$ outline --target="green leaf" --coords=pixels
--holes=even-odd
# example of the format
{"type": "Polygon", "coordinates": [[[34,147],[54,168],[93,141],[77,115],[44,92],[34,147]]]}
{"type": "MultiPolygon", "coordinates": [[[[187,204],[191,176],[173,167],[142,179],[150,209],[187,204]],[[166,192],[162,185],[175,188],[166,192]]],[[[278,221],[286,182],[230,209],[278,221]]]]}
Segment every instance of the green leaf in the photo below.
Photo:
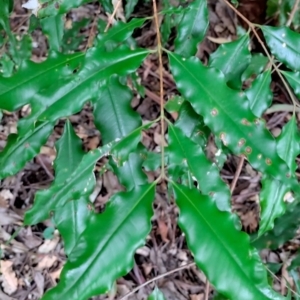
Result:
{"type": "Polygon", "coordinates": [[[251,76],[260,74],[264,69],[268,62],[268,58],[262,54],[260,53],[256,54],[253,54],[251,59],[250,63],[247,68],[243,73],[242,76],[242,80],[243,82],[249,79],[251,76]]]}
{"type": "Polygon", "coordinates": [[[85,196],[85,198],[69,201],[62,207],[57,208],[55,212],[54,218],[54,222],[60,233],[63,239],[64,243],[64,249],[65,253],[69,256],[74,248],[80,236],[88,226],[91,217],[92,219],[93,213],[87,200],[85,196]]]}
{"type": "Polygon", "coordinates": [[[132,92],[128,87],[121,84],[117,76],[113,76],[109,79],[107,84],[99,88],[99,98],[95,101],[94,108],[95,125],[101,133],[102,140],[104,144],[123,137],[138,127],[141,126],[142,122],[140,115],[132,109],[131,104],[133,96],[132,92]]]}
{"type": "Polygon", "coordinates": [[[14,63],[11,59],[7,54],[8,53],[4,53],[0,58],[0,71],[3,77],[10,77],[12,75],[14,67],[14,63]]]}
{"type": "Polygon", "coordinates": [[[76,69],[81,62],[84,56],[83,52],[71,55],[64,55],[53,52],[51,52],[47,60],[41,63],[35,63],[31,61],[24,61],[18,72],[12,78],[4,78],[0,77],[0,108],[5,110],[12,111],[19,109],[24,105],[30,103],[32,97],[40,91],[51,85],[55,81],[68,76],[76,69]]]}
{"type": "Polygon", "coordinates": [[[258,252],[250,245],[248,235],[237,230],[231,213],[219,211],[209,197],[201,195],[195,188],[191,189],[174,183],[172,183],[176,201],[180,211],[179,218],[179,226],[185,234],[189,248],[192,252],[198,267],[204,272],[210,282],[216,289],[219,292],[230,299],[256,300],[268,299],[272,300],[284,298],[272,290],[267,281],[267,273],[260,259],[258,252]]]}
{"type": "Polygon", "coordinates": [[[63,206],[70,201],[77,200],[83,197],[88,197],[93,191],[95,184],[95,177],[93,172],[95,165],[99,159],[107,155],[112,145],[108,144],[101,148],[91,151],[83,156],[80,162],[73,171],[65,180],[59,183],[54,182],[49,189],[37,192],[35,198],[34,206],[30,210],[26,212],[24,223],[28,225],[31,224],[36,224],[48,218],[53,211],[63,206]]]}
{"type": "MultiPolygon", "coordinates": [[[[215,164],[209,161],[200,147],[186,136],[183,133],[180,129],[169,123],[169,145],[167,149],[169,160],[169,164],[181,165],[187,165],[187,169],[190,171],[191,175],[195,177],[199,185],[202,194],[209,195],[216,203],[220,210],[224,210],[231,211],[230,198],[230,192],[228,187],[220,176],[219,170],[215,164]]],[[[172,175],[172,173],[168,175],[172,175]]]]}
{"type": "Polygon", "coordinates": [[[181,129],[183,133],[193,141],[198,144],[203,148],[206,146],[210,133],[209,129],[204,123],[203,118],[196,113],[189,102],[186,101],[181,105],[178,117],[175,123],[175,126],[181,129]]]}
{"type": "Polygon", "coordinates": [[[46,293],[42,300],[71,299],[84,300],[98,294],[102,294],[107,292],[111,289],[112,285],[115,280],[128,272],[133,267],[133,256],[136,249],[143,245],[146,237],[150,233],[151,224],[150,220],[153,214],[152,207],[152,202],[154,198],[155,185],[154,183],[136,187],[131,192],[121,192],[114,195],[108,204],[104,212],[98,215],[94,215],[90,220],[89,225],[81,235],[78,241],[62,271],[58,285],[46,293]]]}
{"type": "Polygon", "coordinates": [[[94,1],[90,0],[42,0],[42,6],[43,7],[38,10],[38,17],[43,18],[52,16],[56,16],[57,14],[61,14],[69,12],[71,9],[76,8],[84,4],[94,1]]]}
{"type": "Polygon", "coordinates": [[[165,105],[165,109],[169,112],[177,112],[179,111],[182,104],[183,104],[184,100],[181,96],[176,95],[168,100],[165,105]]]}
{"type": "Polygon", "coordinates": [[[131,36],[133,32],[136,28],[140,28],[145,22],[148,18],[133,18],[129,23],[117,22],[106,32],[98,34],[96,44],[99,47],[106,47],[106,49],[111,49],[113,45],[117,45],[124,41],[125,41],[131,36]]]}
{"type": "Polygon", "coordinates": [[[177,29],[178,30],[176,39],[175,40],[175,52],[182,55],[182,56],[187,57],[195,55],[197,51],[197,46],[203,39],[206,33],[208,26],[208,15],[207,0],[195,0],[189,5],[187,10],[185,11],[182,19],[177,29]]]}
{"type": "Polygon", "coordinates": [[[90,19],[89,18],[85,18],[77,22],[72,22],[71,28],[64,31],[63,40],[61,44],[63,54],[64,53],[69,53],[73,51],[78,50],[79,47],[84,40],[85,38],[84,34],[81,33],[81,30],[86,28],[90,21],[90,19]]]}
{"type": "Polygon", "coordinates": [[[256,236],[252,242],[253,246],[259,249],[266,249],[264,248],[273,249],[277,249],[283,245],[287,241],[295,237],[296,232],[299,228],[300,220],[299,215],[300,217],[300,204],[295,201],[288,205],[285,214],[276,219],[274,223],[274,228],[261,236],[256,236]]]}
{"type": "Polygon", "coordinates": [[[136,5],[137,5],[138,1],[139,0],[128,0],[126,1],[125,10],[125,15],[126,19],[130,19],[129,18],[133,12],[136,5]]]}
{"type": "Polygon", "coordinates": [[[285,71],[281,71],[281,72],[287,80],[289,84],[290,84],[293,89],[295,93],[298,98],[300,97],[300,72],[293,72],[285,71]]]}
{"type": "Polygon", "coordinates": [[[165,300],[165,298],[162,292],[156,287],[155,288],[151,294],[148,298],[148,300],[165,300]]]}
{"type": "Polygon", "coordinates": [[[62,15],[55,15],[57,16],[52,16],[41,20],[41,24],[43,33],[48,37],[48,39],[50,50],[59,51],[60,51],[61,46],[62,42],[64,25],[64,16],[62,15]]]}
{"type": "Polygon", "coordinates": [[[235,89],[241,89],[242,83],[241,78],[243,73],[249,65],[251,59],[251,55],[249,49],[249,34],[245,34],[245,35],[235,41],[223,44],[213,53],[211,54],[210,59],[209,65],[218,69],[222,71],[229,86],[235,89]]]}
{"type": "Polygon", "coordinates": [[[296,179],[294,178],[285,162],[279,157],[276,151],[276,143],[270,132],[266,128],[264,121],[254,116],[249,107],[249,103],[245,95],[229,88],[226,84],[224,76],[221,72],[213,68],[204,67],[196,58],[185,59],[176,54],[169,53],[171,69],[178,88],[181,93],[192,105],[197,114],[202,115],[206,124],[222,141],[234,154],[244,154],[253,167],[264,173],[268,174],[288,185],[293,185],[296,189],[298,186],[296,179]],[[214,88],[218,85],[218,89],[214,88]]]}
{"type": "Polygon", "coordinates": [[[300,71],[299,51],[300,45],[300,34],[289,29],[290,28],[284,27],[261,26],[264,35],[268,46],[269,46],[271,53],[280,61],[290,68],[290,69],[300,71]]]}
{"type": "Polygon", "coordinates": [[[26,162],[34,158],[36,154],[40,151],[41,146],[45,144],[47,140],[53,129],[54,124],[50,122],[43,122],[36,125],[33,129],[28,131],[21,136],[18,134],[10,134],[8,138],[7,143],[4,149],[0,154],[0,179],[4,178],[8,176],[12,176],[25,166],[26,162]]]}
{"type": "Polygon", "coordinates": [[[271,71],[270,69],[257,76],[257,78],[252,82],[252,86],[248,89],[245,92],[248,99],[250,103],[250,107],[252,111],[257,117],[261,117],[262,115],[265,111],[271,104],[273,99],[273,94],[270,87],[271,81],[271,71]]]}

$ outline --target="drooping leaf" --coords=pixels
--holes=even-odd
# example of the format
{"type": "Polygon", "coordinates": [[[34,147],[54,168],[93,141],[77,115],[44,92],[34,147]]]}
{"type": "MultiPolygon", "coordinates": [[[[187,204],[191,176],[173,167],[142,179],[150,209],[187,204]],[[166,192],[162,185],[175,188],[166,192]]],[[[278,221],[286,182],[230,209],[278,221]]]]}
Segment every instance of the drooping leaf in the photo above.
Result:
{"type": "Polygon", "coordinates": [[[178,88],[181,93],[192,105],[197,114],[202,115],[205,123],[212,131],[217,136],[222,140],[223,144],[229,148],[234,154],[244,154],[253,167],[293,187],[297,189],[298,185],[296,179],[291,173],[287,165],[278,155],[276,151],[276,143],[270,132],[266,129],[264,121],[254,116],[249,107],[249,103],[245,95],[229,88],[226,84],[224,76],[221,72],[213,68],[204,67],[199,60],[195,58],[185,59],[174,53],[169,53],[171,69],[178,88]],[[218,89],[214,88],[218,85],[218,89]]]}
{"type": "Polygon", "coordinates": [[[286,27],[274,27],[264,25],[266,26],[261,26],[264,35],[268,46],[272,54],[280,61],[290,68],[290,69],[300,71],[299,51],[300,43],[300,34],[291,30],[286,27]]]}
{"type": "MultiPolygon", "coordinates": [[[[170,124],[169,125],[169,145],[167,149],[169,160],[169,164],[182,165],[187,165],[187,169],[191,172],[191,176],[194,176],[198,182],[202,194],[210,196],[216,203],[220,210],[224,210],[231,211],[230,198],[230,192],[228,187],[220,176],[219,170],[216,165],[208,160],[200,146],[195,143],[186,136],[183,133],[180,129],[170,124]]],[[[172,175],[172,173],[168,175],[172,175]]]]}
{"type": "Polygon", "coordinates": [[[152,206],[152,202],[154,198],[155,185],[154,183],[136,187],[129,192],[121,192],[114,195],[108,204],[105,210],[102,214],[92,216],[90,220],[89,225],[81,235],[78,241],[62,271],[58,285],[45,294],[42,300],[70,299],[85,300],[95,295],[108,292],[111,288],[114,281],[119,277],[126,274],[133,266],[133,255],[136,249],[144,243],[145,239],[151,228],[152,206]]]}
{"type": "Polygon", "coordinates": [[[41,24],[43,33],[48,37],[48,41],[50,49],[50,50],[59,51],[62,43],[64,24],[64,16],[62,15],[57,15],[55,16],[48,17],[46,18],[41,20],[41,24]]]}
{"type": "Polygon", "coordinates": [[[241,77],[243,73],[249,65],[251,59],[251,55],[249,49],[249,34],[247,33],[235,41],[223,44],[210,56],[210,61],[209,65],[218,69],[222,71],[229,86],[235,89],[240,89],[242,85],[241,77]]]}
{"type": "Polygon", "coordinates": [[[271,81],[271,70],[269,69],[261,74],[257,76],[257,77],[252,83],[251,87],[245,92],[250,103],[250,107],[252,111],[257,117],[261,117],[264,112],[271,104],[273,99],[273,95],[270,87],[271,81]]]}
{"type": "Polygon", "coordinates": [[[267,273],[261,261],[258,253],[250,244],[248,235],[237,230],[231,214],[228,212],[223,212],[219,211],[209,197],[201,195],[195,188],[191,189],[184,186],[172,183],[176,201],[180,211],[179,218],[179,226],[185,234],[188,245],[193,254],[198,267],[204,272],[210,282],[216,289],[219,292],[230,299],[240,299],[247,300],[262,299],[278,300],[284,298],[272,290],[267,281],[267,273]]]}
{"type": "Polygon", "coordinates": [[[51,212],[55,211],[55,209],[60,208],[70,201],[78,200],[82,197],[88,197],[93,191],[95,184],[95,179],[93,171],[96,163],[102,157],[107,155],[112,145],[113,144],[108,144],[102,148],[98,148],[85,154],[82,158],[80,162],[69,176],[65,180],[60,183],[54,182],[49,189],[40,191],[36,193],[34,205],[30,210],[26,212],[24,223],[27,224],[36,224],[48,218],[49,218],[51,212]]]}
{"type": "Polygon", "coordinates": [[[206,33],[208,25],[208,15],[207,0],[195,0],[189,5],[187,10],[185,11],[181,21],[177,29],[178,30],[176,39],[175,40],[175,52],[185,57],[188,57],[196,54],[197,50],[197,46],[203,39],[206,33]]]}
{"type": "Polygon", "coordinates": [[[45,144],[49,136],[53,129],[54,124],[50,122],[41,122],[32,129],[28,131],[21,136],[18,134],[13,134],[9,135],[6,146],[0,154],[0,179],[13,175],[23,168],[27,162],[34,158],[36,154],[40,151],[41,146],[45,144]]]}
{"type": "MultiPolygon", "coordinates": [[[[262,190],[260,195],[261,207],[261,212],[259,234],[260,235],[273,228],[275,219],[284,214],[286,210],[286,204],[293,200],[294,200],[289,187],[285,184],[269,178],[264,178],[262,186],[262,190]]],[[[294,115],[291,120],[283,127],[281,135],[277,138],[277,151],[280,157],[285,161],[292,172],[295,172],[297,165],[295,160],[300,153],[300,137],[298,129],[294,115]]]]}
{"type": "Polygon", "coordinates": [[[297,97],[300,97],[300,72],[293,72],[285,71],[281,71],[281,72],[287,80],[289,84],[290,84],[294,91],[297,97]]]}
{"type": "Polygon", "coordinates": [[[165,298],[162,292],[156,287],[155,288],[151,294],[148,298],[148,300],[165,300],[165,298]]]}

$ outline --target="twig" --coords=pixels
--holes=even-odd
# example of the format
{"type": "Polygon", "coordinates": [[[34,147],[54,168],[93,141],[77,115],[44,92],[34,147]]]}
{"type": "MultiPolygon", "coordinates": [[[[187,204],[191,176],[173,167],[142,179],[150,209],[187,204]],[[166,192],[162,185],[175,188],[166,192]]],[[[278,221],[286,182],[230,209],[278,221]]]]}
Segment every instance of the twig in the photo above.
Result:
{"type": "Polygon", "coordinates": [[[120,0],[118,0],[118,1],[111,16],[109,18],[108,22],[104,31],[104,32],[108,32],[107,31],[112,23],[115,16],[117,12],[122,1],[120,0]]]}
{"type": "Polygon", "coordinates": [[[164,103],[164,95],[163,74],[163,70],[162,53],[162,49],[160,32],[158,16],[156,0],[153,0],[153,7],[155,23],[157,40],[157,50],[159,62],[159,68],[160,90],[160,106],[161,128],[161,178],[163,179],[165,178],[164,161],[164,149],[165,145],[164,141],[165,127],[164,103]]]}
{"type": "Polygon", "coordinates": [[[241,19],[245,21],[256,37],[258,41],[263,49],[273,67],[278,75],[282,81],[294,105],[294,107],[299,106],[296,101],[294,97],[294,95],[289,86],[285,80],[279,69],[276,64],[275,64],[273,59],[266,47],[264,43],[258,34],[255,27],[259,25],[255,25],[250,21],[242,14],[230,3],[226,0],[223,0],[227,6],[231,8],[241,19]]]}
{"type": "Polygon", "coordinates": [[[274,105],[270,107],[270,108],[266,110],[265,114],[271,114],[275,112],[291,112],[295,111],[296,112],[300,112],[300,108],[298,107],[294,108],[294,106],[290,104],[274,104],[274,105]]]}
{"type": "Polygon", "coordinates": [[[177,272],[191,267],[195,265],[195,263],[193,262],[177,268],[162,274],[155,277],[147,281],[141,285],[137,287],[130,292],[126,294],[126,295],[119,299],[119,300],[123,300],[127,299],[127,298],[135,293],[142,288],[151,283],[167,276],[177,272]]]}
{"type": "Polygon", "coordinates": [[[300,0],[296,0],[293,7],[288,19],[286,23],[286,25],[288,28],[291,24],[295,15],[295,14],[297,11],[300,1],[300,0]]]}
{"type": "Polygon", "coordinates": [[[236,184],[242,169],[245,158],[245,157],[243,154],[240,158],[240,160],[236,171],[232,182],[230,188],[231,194],[235,188],[236,184]]]}
{"type": "Polygon", "coordinates": [[[203,300],[208,300],[209,298],[210,288],[210,284],[207,278],[206,279],[205,294],[205,299],[203,300]]]}

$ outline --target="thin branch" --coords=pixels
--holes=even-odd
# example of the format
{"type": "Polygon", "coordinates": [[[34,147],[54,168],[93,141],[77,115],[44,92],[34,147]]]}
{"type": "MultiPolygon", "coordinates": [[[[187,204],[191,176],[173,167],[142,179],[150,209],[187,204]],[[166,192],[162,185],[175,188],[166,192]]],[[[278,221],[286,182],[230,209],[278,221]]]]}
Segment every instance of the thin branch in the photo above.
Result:
{"type": "Polygon", "coordinates": [[[239,177],[245,160],[245,156],[243,154],[240,158],[240,160],[236,171],[232,182],[230,188],[231,194],[235,188],[237,181],[239,177]]]}
{"type": "Polygon", "coordinates": [[[296,0],[293,7],[288,19],[286,23],[286,26],[289,27],[290,27],[291,24],[296,13],[297,12],[300,1],[300,0],[296,0]]]}
{"type": "Polygon", "coordinates": [[[156,0],[153,0],[153,7],[155,23],[157,40],[157,50],[159,62],[159,69],[160,91],[160,106],[161,128],[161,178],[164,179],[165,177],[165,172],[164,151],[165,143],[164,139],[165,129],[165,124],[164,103],[164,96],[163,75],[163,70],[162,51],[161,38],[159,24],[158,14],[156,0]]]}
{"type": "Polygon", "coordinates": [[[279,69],[276,64],[275,64],[273,59],[259,35],[256,30],[257,29],[255,28],[260,26],[254,24],[250,21],[242,14],[230,3],[226,0],[223,0],[227,6],[231,8],[239,17],[245,21],[256,37],[258,41],[263,49],[273,67],[278,75],[282,81],[294,105],[294,107],[299,106],[296,101],[294,95],[289,86],[285,80],[279,69]]]}
{"type": "Polygon", "coordinates": [[[210,284],[207,278],[206,278],[205,293],[205,299],[203,300],[208,300],[209,298],[210,288],[210,284]]]}
{"type": "Polygon", "coordinates": [[[157,276],[147,281],[141,285],[140,285],[131,291],[121,298],[118,300],[123,300],[127,299],[127,298],[135,293],[142,288],[151,283],[165,277],[177,272],[191,267],[195,265],[195,263],[193,262],[191,263],[190,263],[172,270],[157,276]]]}
{"type": "Polygon", "coordinates": [[[118,10],[120,5],[121,5],[122,0],[118,0],[117,4],[115,6],[114,10],[112,14],[109,18],[108,22],[104,31],[104,32],[108,32],[107,31],[112,23],[115,16],[118,10]]]}

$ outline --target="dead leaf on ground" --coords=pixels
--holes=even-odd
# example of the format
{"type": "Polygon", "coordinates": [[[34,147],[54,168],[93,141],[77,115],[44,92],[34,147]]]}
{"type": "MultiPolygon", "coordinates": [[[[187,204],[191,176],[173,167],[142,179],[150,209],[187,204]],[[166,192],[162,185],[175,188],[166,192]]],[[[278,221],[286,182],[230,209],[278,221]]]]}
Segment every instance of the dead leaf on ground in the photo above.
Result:
{"type": "Polygon", "coordinates": [[[38,264],[35,269],[41,271],[45,269],[48,269],[52,267],[57,260],[57,257],[53,255],[45,255],[38,263],[38,264]]]}
{"type": "Polygon", "coordinates": [[[14,262],[1,260],[0,262],[1,270],[2,275],[1,276],[2,285],[3,289],[6,294],[10,295],[17,291],[18,285],[18,281],[15,273],[12,268],[13,263],[14,262]]]}
{"type": "Polygon", "coordinates": [[[45,240],[45,242],[39,247],[37,252],[43,254],[47,254],[54,250],[56,247],[60,239],[59,235],[57,230],[55,230],[53,238],[50,240],[45,240]]]}

